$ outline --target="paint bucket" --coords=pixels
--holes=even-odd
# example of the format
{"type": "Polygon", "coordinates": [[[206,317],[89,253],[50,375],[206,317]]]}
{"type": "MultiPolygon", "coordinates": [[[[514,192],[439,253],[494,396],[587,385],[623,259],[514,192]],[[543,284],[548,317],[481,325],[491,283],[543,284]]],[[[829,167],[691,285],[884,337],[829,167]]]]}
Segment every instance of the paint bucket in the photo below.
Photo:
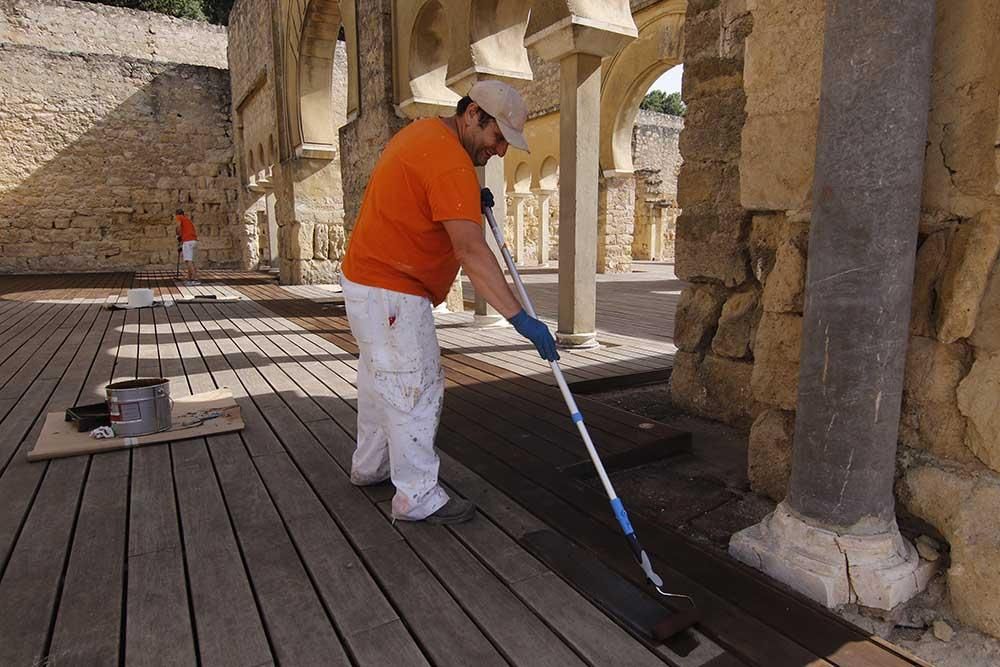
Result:
{"type": "Polygon", "coordinates": [[[152,290],[147,288],[136,288],[134,289],[129,289],[127,295],[127,306],[130,308],[152,307],[154,298],[152,290]]]}
{"type": "Polygon", "coordinates": [[[168,430],[171,426],[171,400],[169,396],[169,381],[162,378],[147,378],[113,383],[106,387],[107,400],[112,428],[118,437],[129,437],[143,435],[168,430]]]}

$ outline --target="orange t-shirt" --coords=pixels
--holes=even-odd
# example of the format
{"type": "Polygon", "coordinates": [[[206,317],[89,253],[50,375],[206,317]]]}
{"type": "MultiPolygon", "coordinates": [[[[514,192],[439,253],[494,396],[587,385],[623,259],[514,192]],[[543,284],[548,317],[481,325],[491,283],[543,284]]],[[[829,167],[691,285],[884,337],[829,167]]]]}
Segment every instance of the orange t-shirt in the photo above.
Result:
{"type": "Polygon", "coordinates": [[[434,305],[444,301],[460,267],[449,236],[441,221],[468,220],[482,225],[479,183],[473,163],[458,139],[439,118],[417,120],[395,135],[386,146],[370,178],[342,267],[345,277],[356,283],[430,298],[434,305]]]}
{"type": "Polygon", "coordinates": [[[180,227],[180,237],[182,242],[193,241],[197,240],[197,236],[194,225],[188,216],[184,215],[176,215],[175,218],[180,227]]]}

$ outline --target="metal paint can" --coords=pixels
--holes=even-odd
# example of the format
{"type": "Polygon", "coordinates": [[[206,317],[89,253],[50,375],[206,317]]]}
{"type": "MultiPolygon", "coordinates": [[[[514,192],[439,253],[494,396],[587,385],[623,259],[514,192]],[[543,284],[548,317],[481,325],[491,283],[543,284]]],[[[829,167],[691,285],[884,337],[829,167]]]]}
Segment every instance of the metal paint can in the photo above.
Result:
{"type": "Polygon", "coordinates": [[[107,400],[112,428],[118,437],[131,437],[169,430],[171,426],[171,403],[168,380],[163,378],[146,378],[112,383],[106,387],[107,400]]]}

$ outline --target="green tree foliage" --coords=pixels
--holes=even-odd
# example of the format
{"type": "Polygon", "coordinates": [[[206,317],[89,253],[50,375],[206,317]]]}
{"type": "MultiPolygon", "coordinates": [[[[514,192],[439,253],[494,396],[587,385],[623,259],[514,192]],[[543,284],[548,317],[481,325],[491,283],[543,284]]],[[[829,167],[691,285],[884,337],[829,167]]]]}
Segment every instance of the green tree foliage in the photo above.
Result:
{"type": "Polygon", "coordinates": [[[683,116],[686,114],[686,106],[681,97],[680,92],[675,92],[668,94],[660,90],[653,90],[648,93],[640,104],[641,109],[649,110],[672,115],[683,116]]]}
{"type": "Polygon", "coordinates": [[[174,17],[206,21],[224,25],[228,23],[228,16],[234,0],[84,0],[90,2],[133,9],[163,13],[174,17]]]}

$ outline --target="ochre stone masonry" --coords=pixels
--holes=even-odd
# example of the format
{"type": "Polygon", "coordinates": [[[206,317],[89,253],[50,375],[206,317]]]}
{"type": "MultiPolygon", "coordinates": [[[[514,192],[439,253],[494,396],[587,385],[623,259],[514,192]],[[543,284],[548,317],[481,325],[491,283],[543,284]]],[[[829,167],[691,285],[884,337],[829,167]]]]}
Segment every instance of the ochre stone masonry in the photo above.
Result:
{"type": "Polygon", "coordinates": [[[37,46],[51,51],[110,55],[123,58],[198,65],[222,69],[227,67],[226,51],[227,33],[224,27],[188,20],[174,18],[163,14],[125,9],[102,4],[64,0],[4,0],[0,5],[0,42],[24,46],[37,46]]]}
{"type": "Polygon", "coordinates": [[[217,27],[71,2],[13,2],[5,6],[3,39],[0,43],[0,272],[85,271],[174,267],[176,256],[173,213],[177,206],[191,212],[199,232],[202,264],[213,266],[238,266],[240,255],[234,230],[238,182],[233,173],[228,74],[222,69],[163,61],[165,42],[205,53],[224,45],[224,35],[217,27]],[[119,37],[114,27],[119,20],[126,26],[119,37]],[[39,45],[51,37],[53,49],[39,45]],[[152,42],[134,36],[143,32],[152,42]],[[102,52],[87,52],[92,45],[102,52]]]}
{"type": "MultiPolygon", "coordinates": [[[[825,8],[822,0],[790,4],[773,0],[755,3],[749,14],[740,2],[705,1],[688,3],[685,64],[686,129],[680,140],[684,164],[679,181],[678,274],[693,283],[682,295],[677,311],[676,340],[679,351],[671,389],[676,402],[690,410],[733,423],[751,424],[749,470],[753,488],[779,501],[785,496],[790,468],[797,390],[825,8]],[[742,37],[753,57],[743,61],[742,37]]],[[[992,65],[1000,56],[1000,0],[973,8],[939,2],[927,156],[907,367],[899,434],[901,472],[896,494],[908,510],[932,524],[951,545],[952,564],[948,576],[952,604],[962,621],[1000,636],[1000,570],[1000,521],[992,508],[1000,494],[1000,375],[1000,166],[995,138],[1000,135],[1000,76],[992,65]]]]}

